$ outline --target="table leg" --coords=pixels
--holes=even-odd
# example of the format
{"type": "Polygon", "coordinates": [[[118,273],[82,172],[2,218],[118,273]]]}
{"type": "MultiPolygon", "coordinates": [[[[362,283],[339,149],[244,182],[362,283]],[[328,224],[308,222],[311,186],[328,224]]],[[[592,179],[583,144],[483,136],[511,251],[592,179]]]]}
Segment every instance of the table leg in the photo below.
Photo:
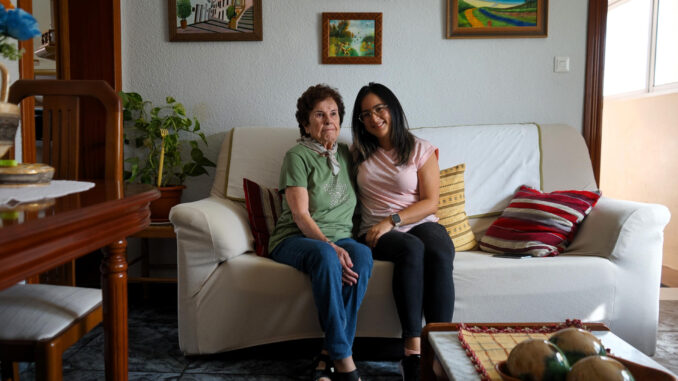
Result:
{"type": "Polygon", "coordinates": [[[128,353],[127,288],[127,270],[126,249],[127,243],[124,238],[108,245],[104,250],[104,254],[101,266],[102,282],[103,311],[105,371],[107,381],[128,381],[128,353]]]}

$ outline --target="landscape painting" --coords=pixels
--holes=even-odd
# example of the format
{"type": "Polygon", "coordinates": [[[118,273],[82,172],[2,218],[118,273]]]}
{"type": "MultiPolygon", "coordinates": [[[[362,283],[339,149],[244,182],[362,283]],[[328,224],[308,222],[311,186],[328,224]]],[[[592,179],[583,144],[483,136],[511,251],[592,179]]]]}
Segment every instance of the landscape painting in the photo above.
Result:
{"type": "Polygon", "coordinates": [[[479,38],[524,37],[547,37],[547,23],[548,13],[547,0],[448,0],[448,13],[447,38],[479,38]]]}
{"type": "Polygon", "coordinates": [[[374,63],[381,64],[381,13],[323,13],[323,44],[322,49],[323,53],[322,62],[337,64],[374,63]]]}
{"type": "Polygon", "coordinates": [[[262,31],[261,0],[168,0],[168,17],[170,41],[227,41],[250,40],[263,40],[262,31]]]}

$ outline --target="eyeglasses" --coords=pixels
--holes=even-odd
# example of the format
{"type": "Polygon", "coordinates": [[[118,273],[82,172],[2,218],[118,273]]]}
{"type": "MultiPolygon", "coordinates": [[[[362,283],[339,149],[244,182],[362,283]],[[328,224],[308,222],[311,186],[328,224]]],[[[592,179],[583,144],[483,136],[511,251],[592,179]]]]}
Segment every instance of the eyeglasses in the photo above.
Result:
{"type": "Polygon", "coordinates": [[[379,104],[375,106],[372,109],[363,111],[359,113],[358,118],[361,122],[365,123],[365,120],[369,119],[373,113],[379,117],[384,117],[388,110],[388,106],[385,104],[379,104]]]}

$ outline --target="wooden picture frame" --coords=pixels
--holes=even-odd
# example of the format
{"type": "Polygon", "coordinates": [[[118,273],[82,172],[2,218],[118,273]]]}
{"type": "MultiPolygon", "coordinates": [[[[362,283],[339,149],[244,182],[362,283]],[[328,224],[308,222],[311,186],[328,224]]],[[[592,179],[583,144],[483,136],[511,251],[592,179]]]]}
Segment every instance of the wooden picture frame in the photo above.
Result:
{"type": "Polygon", "coordinates": [[[322,64],[381,64],[382,56],[382,13],[322,13],[322,64]]]}
{"type": "Polygon", "coordinates": [[[262,0],[224,0],[217,5],[211,5],[201,0],[168,0],[168,14],[169,40],[173,42],[182,41],[259,41],[263,40],[262,25],[262,0]],[[181,16],[185,16],[182,20],[181,16]]]}
{"type": "Polygon", "coordinates": [[[547,37],[548,5],[548,0],[447,0],[447,30],[446,35],[447,39],[462,38],[505,38],[528,37],[547,37]]]}

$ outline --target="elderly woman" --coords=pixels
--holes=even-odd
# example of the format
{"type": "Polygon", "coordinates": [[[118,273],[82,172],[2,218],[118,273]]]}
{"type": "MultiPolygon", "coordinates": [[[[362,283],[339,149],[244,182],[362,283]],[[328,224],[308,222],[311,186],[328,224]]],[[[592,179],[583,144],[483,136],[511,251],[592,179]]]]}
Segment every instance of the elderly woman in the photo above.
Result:
{"type": "Polygon", "coordinates": [[[296,116],[301,134],[298,144],[287,152],[283,161],[279,181],[279,188],[284,194],[282,212],[269,242],[270,257],[278,262],[290,265],[310,276],[313,294],[321,326],[325,334],[323,351],[313,364],[313,379],[325,381],[334,380],[359,380],[358,372],[352,358],[352,346],[354,338],[358,311],[365,293],[372,268],[372,258],[370,248],[351,239],[353,216],[357,201],[351,176],[351,157],[347,146],[337,142],[345,111],[340,93],[326,85],[317,85],[308,88],[298,100],[296,116]],[[335,373],[331,373],[333,360],[335,373]]]}

